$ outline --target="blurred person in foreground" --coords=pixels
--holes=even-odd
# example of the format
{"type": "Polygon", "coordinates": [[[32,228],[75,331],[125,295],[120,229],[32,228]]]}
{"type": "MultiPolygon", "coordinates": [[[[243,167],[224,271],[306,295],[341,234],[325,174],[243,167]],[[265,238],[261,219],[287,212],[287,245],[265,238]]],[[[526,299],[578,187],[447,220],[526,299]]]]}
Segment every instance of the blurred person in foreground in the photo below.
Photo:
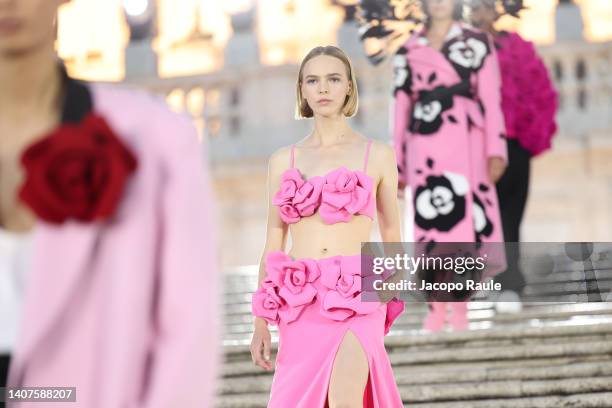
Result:
{"type": "MultiPolygon", "coordinates": [[[[80,83],[69,77],[54,51],[57,9],[66,0],[0,0],[0,227],[11,249],[0,260],[0,272],[24,282],[24,291],[2,291],[2,296],[12,296],[14,313],[19,311],[19,317],[1,315],[0,330],[17,331],[15,320],[20,322],[17,339],[12,343],[8,387],[76,387],[76,402],[56,402],[53,407],[116,408],[132,407],[153,408],[212,407],[220,329],[217,322],[219,289],[210,186],[194,127],[188,119],[171,113],[162,101],[114,86],[80,83]]],[[[39,407],[41,403],[9,402],[8,407],[39,407]]]]}
{"type": "Polygon", "coordinates": [[[551,140],[556,131],[555,115],[558,107],[557,93],[549,77],[548,70],[537,53],[533,43],[524,39],[517,33],[496,30],[495,25],[500,16],[507,14],[518,17],[518,12],[523,8],[522,1],[478,0],[470,0],[471,21],[475,26],[493,36],[501,72],[502,86],[502,106],[507,132],[506,138],[508,149],[508,167],[496,186],[498,195],[504,235],[504,240],[509,243],[507,250],[508,269],[496,277],[496,281],[502,284],[503,290],[497,299],[496,308],[498,312],[516,313],[521,310],[520,296],[526,284],[525,278],[519,264],[520,251],[517,244],[520,240],[520,227],[528,195],[530,172],[530,159],[551,148],[551,140]]]}

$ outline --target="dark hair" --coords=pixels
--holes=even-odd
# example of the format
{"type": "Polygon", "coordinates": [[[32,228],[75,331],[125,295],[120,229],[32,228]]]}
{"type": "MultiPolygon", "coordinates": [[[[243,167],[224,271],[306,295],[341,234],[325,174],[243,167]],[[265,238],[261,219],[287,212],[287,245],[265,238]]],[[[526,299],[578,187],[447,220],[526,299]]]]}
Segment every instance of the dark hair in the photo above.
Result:
{"type": "MultiPolygon", "coordinates": [[[[464,14],[464,6],[465,0],[453,0],[455,3],[453,11],[452,17],[454,21],[459,21],[463,20],[464,14]]],[[[430,16],[428,12],[428,0],[421,0],[422,4],[423,13],[424,13],[426,17],[426,21],[425,22],[427,28],[431,25],[431,20],[430,16]]]]}

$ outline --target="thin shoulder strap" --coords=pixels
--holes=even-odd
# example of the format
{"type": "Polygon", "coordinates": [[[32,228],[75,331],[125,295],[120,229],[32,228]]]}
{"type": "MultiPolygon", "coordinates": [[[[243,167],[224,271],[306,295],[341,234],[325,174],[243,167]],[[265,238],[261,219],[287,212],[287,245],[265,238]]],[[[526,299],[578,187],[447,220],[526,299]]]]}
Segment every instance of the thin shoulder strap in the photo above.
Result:
{"type": "Polygon", "coordinates": [[[294,166],[294,156],[295,144],[293,144],[292,146],[291,144],[290,161],[290,168],[293,168],[294,166]]]}
{"type": "Polygon", "coordinates": [[[369,157],[370,150],[372,142],[372,140],[370,139],[367,144],[366,149],[364,160],[364,167],[363,171],[366,172],[367,168],[368,161],[369,157]]]}

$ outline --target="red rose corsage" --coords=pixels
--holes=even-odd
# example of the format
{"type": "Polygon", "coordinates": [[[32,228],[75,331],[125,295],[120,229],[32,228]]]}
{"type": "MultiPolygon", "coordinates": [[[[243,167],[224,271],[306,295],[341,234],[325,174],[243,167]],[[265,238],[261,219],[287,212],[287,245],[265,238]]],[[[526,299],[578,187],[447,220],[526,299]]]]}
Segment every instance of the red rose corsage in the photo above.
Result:
{"type": "Polygon", "coordinates": [[[135,170],[137,166],[136,158],[117,136],[101,116],[90,113],[78,124],[64,124],[43,139],[28,147],[23,154],[21,160],[26,172],[26,178],[19,193],[21,200],[32,209],[37,216],[47,222],[58,224],[70,219],[86,222],[105,220],[114,213],[120,201],[127,179],[135,170]]]}

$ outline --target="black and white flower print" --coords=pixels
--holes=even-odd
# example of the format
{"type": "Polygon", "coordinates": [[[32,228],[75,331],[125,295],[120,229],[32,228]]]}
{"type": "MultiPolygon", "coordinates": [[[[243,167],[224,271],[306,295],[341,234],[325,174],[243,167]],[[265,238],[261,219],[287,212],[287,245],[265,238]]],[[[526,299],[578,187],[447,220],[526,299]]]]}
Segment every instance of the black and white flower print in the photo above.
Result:
{"type": "Polygon", "coordinates": [[[483,33],[470,30],[464,29],[462,35],[444,45],[443,52],[451,63],[459,75],[464,80],[469,79],[472,73],[476,72],[482,68],[487,57],[491,52],[489,44],[488,37],[483,33]]]}
{"type": "Polygon", "coordinates": [[[475,38],[468,38],[465,40],[452,43],[449,47],[449,51],[448,58],[453,62],[463,67],[478,70],[482,65],[484,60],[488,53],[488,48],[485,43],[475,38]]]}
{"type": "Polygon", "coordinates": [[[442,114],[453,107],[453,98],[452,94],[447,87],[439,86],[430,91],[425,90],[419,91],[419,96],[415,104],[413,109],[409,126],[409,131],[416,134],[426,135],[430,135],[439,131],[444,121],[442,114]]]}
{"type": "Polygon", "coordinates": [[[493,229],[493,224],[487,216],[485,207],[479,197],[475,194],[473,194],[472,212],[473,214],[473,222],[476,238],[476,242],[482,242],[482,237],[488,237],[492,235],[493,229]]]}
{"type": "Polygon", "coordinates": [[[445,232],[449,231],[465,217],[466,211],[466,194],[470,191],[468,180],[463,175],[450,172],[445,172],[439,176],[430,175],[426,179],[426,184],[416,188],[414,199],[415,217],[415,223],[421,228],[425,230],[434,229],[445,232]]]}
{"type": "Polygon", "coordinates": [[[393,58],[392,61],[393,70],[394,90],[394,94],[400,91],[403,91],[410,95],[411,91],[412,83],[412,78],[410,66],[406,57],[407,53],[407,47],[401,47],[393,58]]]}

